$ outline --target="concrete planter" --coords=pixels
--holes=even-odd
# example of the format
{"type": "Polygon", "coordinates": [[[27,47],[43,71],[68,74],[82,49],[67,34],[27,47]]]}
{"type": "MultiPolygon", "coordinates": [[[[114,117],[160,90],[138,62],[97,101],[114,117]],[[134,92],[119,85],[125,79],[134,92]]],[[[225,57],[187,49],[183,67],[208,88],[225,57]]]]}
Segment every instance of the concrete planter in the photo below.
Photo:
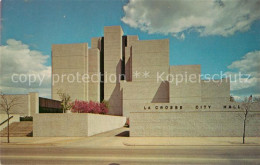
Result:
{"type": "Polygon", "coordinates": [[[72,113],[71,110],[66,110],[65,113],[72,113]]]}

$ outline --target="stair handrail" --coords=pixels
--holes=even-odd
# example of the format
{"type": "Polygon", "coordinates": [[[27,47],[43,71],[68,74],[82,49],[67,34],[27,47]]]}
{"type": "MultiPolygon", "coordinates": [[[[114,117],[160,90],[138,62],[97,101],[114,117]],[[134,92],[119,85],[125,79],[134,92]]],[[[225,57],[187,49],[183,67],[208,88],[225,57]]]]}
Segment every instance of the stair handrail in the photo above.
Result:
{"type": "Polygon", "coordinates": [[[2,125],[9,120],[13,118],[13,116],[10,116],[9,118],[0,123],[0,127],[2,125]]]}

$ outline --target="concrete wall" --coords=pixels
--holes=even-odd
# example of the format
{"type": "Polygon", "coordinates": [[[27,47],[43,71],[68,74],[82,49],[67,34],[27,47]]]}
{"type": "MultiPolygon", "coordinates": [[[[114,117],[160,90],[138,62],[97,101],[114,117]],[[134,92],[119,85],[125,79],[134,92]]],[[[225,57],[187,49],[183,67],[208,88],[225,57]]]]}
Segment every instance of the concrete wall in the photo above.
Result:
{"type": "Polygon", "coordinates": [[[88,101],[89,100],[96,101],[100,101],[100,54],[101,42],[100,38],[92,38],[92,48],[88,49],[88,43],[74,44],[59,44],[53,45],[52,50],[52,71],[54,83],[52,87],[52,99],[59,100],[60,99],[57,93],[59,89],[69,94],[72,100],[76,100],[75,99],[88,101]],[[74,80],[72,79],[74,75],[74,80]]]}
{"type": "MultiPolygon", "coordinates": [[[[241,105],[242,107],[241,103],[234,102],[218,103],[203,102],[200,102],[196,103],[149,103],[143,104],[137,107],[139,112],[161,112],[159,111],[165,112],[175,112],[176,110],[187,111],[195,111],[193,110],[200,111],[207,111],[209,110],[214,111],[233,110],[240,110],[242,109],[241,105]]],[[[255,109],[257,108],[252,108],[255,109]]]]}
{"type": "Polygon", "coordinates": [[[228,79],[220,79],[222,80],[207,81],[205,80],[201,82],[201,86],[202,100],[204,102],[229,102],[230,100],[230,80],[228,79]]]}
{"type": "MultiPolygon", "coordinates": [[[[13,123],[14,122],[20,122],[20,115],[18,114],[11,114],[10,117],[12,116],[14,117],[9,120],[9,124],[13,123]]],[[[7,114],[0,114],[0,123],[4,122],[3,121],[7,120],[8,117],[7,114]]],[[[4,129],[4,128],[8,126],[8,122],[6,121],[5,123],[0,126],[0,131],[4,129]]]]}
{"type": "Polygon", "coordinates": [[[157,81],[157,72],[164,72],[168,75],[169,67],[169,42],[168,38],[163,40],[139,40],[132,43],[132,81],[157,81]],[[145,72],[149,72],[149,76],[145,77],[144,74],[145,72]],[[141,74],[139,76],[135,76],[136,72],[141,74]]]}
{"type": "Polygon", "coordinates": [[[141,41],[135,36],[127,36],[126,60],[127,62],[126,68],[127,82],[122,82],[121,85],[123,92],[122,100],[123,104],[123,116],[129,117],[129,112],[138,111],[134,107],[137,105],[147,103],[165,103],[169,102],[169,86],[168,82],[163,81],[159,80],[157,83],[157,72],[164,72],[167,76],[169,69],[169,40],[149,40],[141,41]],[[135,74],[138,73],[138,76],[135,74]],[[147,75],[144,74],[147,73],[147,75]]]}
{"type": "Polygon", "coordinates": [[[99,37],[94,37],[96,38],[91,38],[91,48],[96,48],[100,50],[101,48],[101,38],[99,37]]]}
{"type": "Polygon", "coordinates": [[[134,81],[136,82],[127,82],[122,84],[123,92],[123,116],[129,117],[131,111],[132,112],[140,110],[135,106],[141,104],[142,106],[146,103],[168,103],[169,101],[169,86],[168,82],[158,82],[160,83],[155,82],[143,81],[145,82],[138,81],[134,81]]]}
{"type": "MultiPolygon", "coordinates": [[[[10,110],[10,114],[17,114],[21,116],[33,116],[34,114],[39,112],[39,100],[38,93],[37,93],[31,92],[33,93],[25,94],[9,95],[5,95],[9,103],[12,99],[16,98],[16,103],[18,103],[17,105],[13,106],[14,107],[10,110]]],[[[0,106],[0,114],[6,114],[6,112],[0,106]]],[[[3,101],[2,98],[1,101],[3,101]]]]}
{"type": "Polygon", "coordinates": [[[145,101],[141,99],[126,99],[123,104],[124,112],[124,116],[128,117],[130,116],[130,112],[156,112],[160,111],[164,112],[170,112],[178,110],[185,111],[198,111],[198,110],[202,111],[206,111],[211,110],[209,111],[229,110],[237,110],[241,109],[241,103],[231,102],[227,102],[222,104],[218,103],[207,102],[189,103],[164,103],[162,102],[152,103],[151,104],[149,100],[145,101]]]}
{"type": "Polygon", "coordinates": [[[127,47],[125,47],[125,72],[126,80],[128,81],[132,81],[132,46],[135,41],[138,41],[138,36],[134,35],[135,36],[131,36],[127,35],[127,47]]]}
{"type": "Polygon", "coordinates": [[[105,73],[108,78],[106,82],[105,80],[104,87],[104,99],[108,101],[110,105],[109,114],[116,115],[122,115],[122,104],[121,100],[122,92],[120,89],[120,77],[121,71],[122,49],[122,38],[123,32],[120,26],[106,26],[104,29],[104,69],[105,73]],[[113,78],[115,75],[116,82],[110,81],[109,76],[110,78],[112,74],[113,78]]]}
{"type": "Polygon", "coordinates": [[[91,136],[100,133],[112,130],[123,127],[125,125],[126,121],[126,117],[117,116],[105,115],[92,114],[88,114],[88,136],[91,136]]]}
{"type": "Polygon", "coordinates": [[[83,113],[77,114],[79,113],[65,113],[63,114],[38,114],[34,116],[33,129],[33,136],[38,137],[72,137],[91,136],[100,133],[123,127],[127,119],[124,117],[105,115],[93,114],[83,113]]]}
{"type": "Polygon", "coordinates": [[[86,43],[81,43],[79,44],[58,44],[52,45],[52,72],[54,80],[57,81],[59,76],[59,82],[55,83],[52,87],[52,99],[59,100],[60,100],[59,95],[58,97],[57,91],[60,89],[70,94],[72,100],[78,99],[81,100],[87,100],[87,82],[80,81],[74,80],[73,82],[73,76],[70,75],[75,75],[76,77],[77,73],[82,76],[83,75],[87,73],[87,62],[88,48],[88,44],[86,43]]]}
{"type": "MultiPolygon", "coordinates": [[[[19,104],[14,106],[10,111],[10,114],[16,114],[25,115],[25,116],[29,115],[30,104],[29,102],[30,98],[28,94],[21,94],[19,95],[5,95],[9,103],[12,99],[16,98],[18,104],[19,102],[19,104]]],[[[1,114],[5,114],[4,109],[1,107],[0,106],[1,114]]],[[[3,101],[1,98],[1,102],[3,101]]]]}
{"type": "MultiPolygon", "coordinates": [[[[198,110],[186,110],[186,108],[180,109],[178,104],[178,110],[167,108],[159,109],[155,110],[152,107],[150,111],[146,106],[146,109],[139,112],[134,112],[130,114],[130,136],[184,136],[209,136],[231,136],[229,137],[236,136],[242,136],[243,130],[243,121],[241,115],[243,118],[243,109],[234,108],[226,109],[217,109],[217,106],[213,106],[213,108],[204,110],[196,109],[198,110]]],[[[254,108],[250,111],[246,127],[246,136],[260,136],[260,109],[259,105],[257,106],[253,106],[254,108]]]]}
{"type": "Polygon", "coordinates": [[[171,66],[170,69],[170,75],[169,79],[170,89],[170,103],[194,103],[201,102],[201,88],[200,77],[201,69],[200,65],[180,65],[178,66],[171,66]]]}
{"type": "Polygon", "coordinates": [[[34,116],[34,114],[39,113],[39,94],[34,92],[35,93],[29,93],[29,97],[30,99],[29,103],[30,105],[29,112],[28,116],[34,116]]]}
{"type": "Polygon", "coordinates": [[[100,100],[100,53],[99,49],[95,49],[91,48],[90,50],[89,48],[88,61],[88,74],[91,78],[89,82],[88,83],[88,90],[85,92],[88,93],[88,98],[87,100],[95,101],[99,102],[100,100]]]}
{"type": "Polygon", "coordinates": [[[125,47],[125,77],[126,79],[124,80],[128,81],[132,81],[132,46],[129,46],[125,47]]]}

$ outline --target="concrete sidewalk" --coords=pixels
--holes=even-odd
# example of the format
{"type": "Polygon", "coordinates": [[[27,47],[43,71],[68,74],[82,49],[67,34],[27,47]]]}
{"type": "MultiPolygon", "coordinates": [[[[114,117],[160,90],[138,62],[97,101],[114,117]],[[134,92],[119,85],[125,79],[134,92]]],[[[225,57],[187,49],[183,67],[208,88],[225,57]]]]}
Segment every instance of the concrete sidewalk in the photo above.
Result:
{"type": "Polygon", "coordinates": [[[129,146],[201,146],[207,145],[210,146],[228,146],[241,145],[245,145],[260,146],[260,137],[247,137],[246,140],[246,144],[242,144],[242,137],[131,137],[124,141],[124,145],[129,146]]]}
{"type": "Polygon", "coordinates": [[[23,145],[35,145],[50,146],[61,145],[65,145],[71,143],[75,141],[78,141],[82,139],[85,139],[85,137],[10,137],[10,141],[9,145],[7,142],[7,137],[1,137],[1,144],[2,146],[23,145]]]}
{"type": "Polygon", "coordinates": [[[129,128],[124,127],[117,129],[102,133],[89,137],[10,137],[11,144],[7,144],[7,137],[1,137],[1,146],[10,147],[14,145],[23,146],[23,145],[30,146],[37,146],[41,147],[56,146],[70,147],[91,148],[129,148],[139,146],[139,147],[144,146],[144,147],[149,146],[153,146],[157,147],[160,146],[164,147],[177,146],[260,146],[260,137],[246,137],[246,144],[242,144],[242,137],[129,137],[129,128]]]}
{"type": "Polygon", "coordinates": [[[6,147],[14,145],[18,145],[23,146],[23,145],[32,146],[61,146],[65,147],[100,148],[123,148],[139,146],[165,146],[163,147],[172,146],[260,146],[260,137],[246,137],[246,144],[242,144],[242,137],[10,137],[11,144],[6,143],[7,139],[6,137],[1,137],[1,147],[6,147]]]}

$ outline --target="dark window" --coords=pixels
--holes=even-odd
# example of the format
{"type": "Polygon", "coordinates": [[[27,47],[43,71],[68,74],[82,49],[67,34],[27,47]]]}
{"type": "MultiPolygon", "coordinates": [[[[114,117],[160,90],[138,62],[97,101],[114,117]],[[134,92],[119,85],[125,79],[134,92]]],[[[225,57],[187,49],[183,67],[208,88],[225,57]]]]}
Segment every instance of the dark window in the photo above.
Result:
{"type": "Polygon", "coordinates": [[[121,67],[121,80],[125,80],[125,48],[127,45],[127,36],[122,36],[122,52],[121,67]]]}
{"type": "Polygon", "coordinates": [[[100,72],[101,76],[100,87],[100,101],[101,103],[104,99],[104,37],[101,38],[101,43],[100,58],[100,72]]]}

